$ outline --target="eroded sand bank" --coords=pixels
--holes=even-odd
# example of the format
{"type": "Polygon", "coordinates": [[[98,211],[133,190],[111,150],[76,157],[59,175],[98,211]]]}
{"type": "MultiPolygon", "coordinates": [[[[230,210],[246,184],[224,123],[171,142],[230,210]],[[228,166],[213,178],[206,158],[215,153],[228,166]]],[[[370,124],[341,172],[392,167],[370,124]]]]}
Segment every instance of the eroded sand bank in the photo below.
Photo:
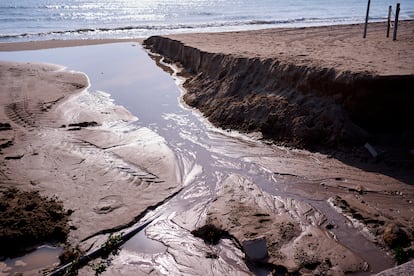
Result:
{"type": "Polygon", "coordinates": [[[393,142],[410,143],[406,137],[412,137],[413,130],[409,118],[414,116],[410,103],[413,99],[409,88],[414,85],[413,21],[401,22],[397,42],[385,37],[386,27],[385,23],[370,24],[367,39],[362,38],[362,25],[355,25],[289,29],[281,29],[213,34],[200,34],[174,35],[163,37],[152,37],[143,42],[147,47],[163,55],[173,62],[180,63],[190,76],[185,85],[187,92],[183,99],[191,106],[198,108],[213,123],[221,127],[237,129],[250,132],[259,131],[266,137],[292,145],[309,147],[323,145],[356,144],[375,139],[377,132],[393,132],[393,142]]]}

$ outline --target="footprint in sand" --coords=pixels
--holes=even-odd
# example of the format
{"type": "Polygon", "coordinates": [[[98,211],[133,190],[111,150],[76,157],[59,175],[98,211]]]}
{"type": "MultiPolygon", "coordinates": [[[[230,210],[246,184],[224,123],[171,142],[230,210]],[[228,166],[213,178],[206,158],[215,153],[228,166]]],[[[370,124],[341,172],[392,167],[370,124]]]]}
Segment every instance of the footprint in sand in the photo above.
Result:
{"type": "Polygon", "coordinates": [[[101,198],[100,200],[99,200],[97,205],[94,209],[94,211],[98,214],[106,214],[111,212],[114,210],[119,208],[124,205],[122,201],[122,197],[118,195],[112,195],[101,198]]]}

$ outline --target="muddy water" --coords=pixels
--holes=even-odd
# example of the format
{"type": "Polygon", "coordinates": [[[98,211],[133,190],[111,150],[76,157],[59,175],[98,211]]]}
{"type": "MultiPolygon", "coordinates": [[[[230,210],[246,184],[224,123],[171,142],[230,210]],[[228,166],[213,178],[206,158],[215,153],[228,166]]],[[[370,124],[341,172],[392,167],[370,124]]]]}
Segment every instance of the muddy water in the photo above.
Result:
{"type": "MultiPolygon", "coordinates": [[[[368,241],[356,230],[348,226],[343,216],[339,214],[326,202],[327,196],[314,191],[304,191],[300,189],[312,180],[277,174],[262,164],[252,161],[260,157],[272,158],[276,151],[272,147],[253,138],[236,133],[219,130],[211,126],[201,115],[182,104],[180,100],[180,80],[175,80],[168,74],[162,71],[139,45],[132,43],[115,44],[19,52],[0,53],[0,60],[44,62],[66,65],[70,70],[86,72],[91,82],[91,91],[104,91],[110,93],[117,104],[124,106],[138,118],[137,124],[151,129],[166,139],[170,148],[175,152],[185,187],[181,193],[167,203],[147,215],[145,219],[157,218],[148,231],[139,233],[123,246],[124,251],[140,254],[140,262],[150,264],[155,261],[154,257],[158,254],[171,254],[174,258],[174,249],[169,247],[172,239],[177,244],[184,243],[190,239],[189,232],[179,232],[185,229],[191,229],[202,220],[210,203],[214,198],[217,184],[221,182],[230,174],[239,174],[251,180],[268,193],[304,201],[321,211],[327,218],[327,222],[337,226],[332,231],[340,242],[357,253],[368,262],[375,273],[393,265],[391,258],[368,241]],[[176,215],[186,213],[184,224],[176,215]],[[176,228],[173,223],[177,222],[183,228],[176,228]],[[169,239],[169,243],[164,240],[169,239]]],[[[227,244],[224,249],[228,265],[236,269],[245,270],[244,266],[239,263],[238,251],[227,244]]],[[[173,258],[162,261],[162,268],[176,265],[173,258]]],[[[26,263],[37,263],[36,257],[27,256],[26,263]]],[[[197,254],[197,249],[191,249],[188,254],[197,254]]]]}
{"type": "Polygon", "coordinates": [[[36,271],[45,267],[50,266],[54,264],[58,264],[59,260],[58,255],[62,252],[62,248],[58,248],[51,246],[44,245],[38,248],[34,251],[27,254],[23,256],[14,258],[9,258],[4,261],[4,263],[7,267],[6,272],[11,274],[20,273],[31,271],[36,271]]]}

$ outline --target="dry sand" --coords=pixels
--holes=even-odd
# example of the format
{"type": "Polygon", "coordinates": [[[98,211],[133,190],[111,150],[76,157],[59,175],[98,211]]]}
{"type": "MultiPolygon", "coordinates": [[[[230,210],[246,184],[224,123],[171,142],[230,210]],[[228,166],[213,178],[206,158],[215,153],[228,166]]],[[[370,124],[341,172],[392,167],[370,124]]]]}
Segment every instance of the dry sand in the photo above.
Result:
{"type": "Polygon", "coordinates": [[[282,62],[304,65],[309,67],[316,66],[324,68],[333,68],[339,71],[364,72],[371,72],[381,75],[399,75],[414,74],[414,21],[403,21],[399,23],[397,41],[392,41],[392,32],[390,37],[386,39],[386,22],[369,24],[366,40],[362,38],[363,30],[363,24],[351,25],[286,29],[268,29],[255,31],[220,33],[171,35],[166,37],[178,40],[185,44],[207,52],[228,54],[250,58],[257,57],[262,59],[271,58],[276,58],[282,62]]]}

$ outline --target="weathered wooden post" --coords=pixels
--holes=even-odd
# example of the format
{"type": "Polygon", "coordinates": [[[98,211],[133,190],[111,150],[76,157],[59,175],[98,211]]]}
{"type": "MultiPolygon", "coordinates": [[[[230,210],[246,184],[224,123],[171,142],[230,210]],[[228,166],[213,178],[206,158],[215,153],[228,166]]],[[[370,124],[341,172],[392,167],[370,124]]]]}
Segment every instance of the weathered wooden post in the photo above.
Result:
{"type": "Polygon", "coordinates": [[[370,4],[370,0],[368,0],[368,2],[366,16],[364,30],[363,38],[366,38],[367,29],[368,21],[369,14],[370,4]]]}
{"type": "Polygon", "coordinates": [[[391,24],[391,17],[392,11],[392,7],[390,4],[388,12],[387,31],[387,36],[386,36],[388,39],[390,30],[391,24]]]}
{"type": "Polygon", "coordinates": [[[397,3],[396,10],[395,18],[394,27],[393,41],[395,41],[397,36],[398,23],[399,17],[400,7],[400,3],[397,3]]]}

